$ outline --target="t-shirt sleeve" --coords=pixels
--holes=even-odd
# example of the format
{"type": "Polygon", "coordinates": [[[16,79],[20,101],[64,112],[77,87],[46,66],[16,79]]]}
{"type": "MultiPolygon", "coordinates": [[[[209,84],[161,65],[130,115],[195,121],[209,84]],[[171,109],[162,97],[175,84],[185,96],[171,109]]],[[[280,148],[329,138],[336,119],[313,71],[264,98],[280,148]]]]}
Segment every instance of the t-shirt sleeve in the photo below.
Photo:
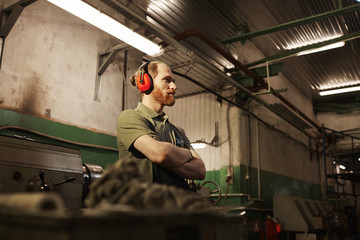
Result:
{"type": "Polygon", "coordinates": [[[149,125],[149,123],[141,114],[134,110],[124,110],[119,116],[117,123],[117,137],[119,142],[120,142],[129,150],[132,145],[136,139],[143,135],[149,135],[158,140],[157,134],[153,131],[149,125]]]}

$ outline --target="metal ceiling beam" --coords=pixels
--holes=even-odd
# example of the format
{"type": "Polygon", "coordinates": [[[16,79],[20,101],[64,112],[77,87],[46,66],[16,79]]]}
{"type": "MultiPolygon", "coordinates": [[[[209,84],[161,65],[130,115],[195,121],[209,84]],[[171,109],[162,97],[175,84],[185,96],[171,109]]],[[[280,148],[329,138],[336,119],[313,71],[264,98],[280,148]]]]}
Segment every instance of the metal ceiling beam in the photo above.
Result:
{"type": "Polygon", "coordinates": [[[94,100],[99,101],[100,101],[101,87],[101,75],[105,72],[108,67],[113,61],[119,52],[122,51],[127,50],[131,48],[131,46],[126,43],[122,43],[108,50],[103,53],[98,54],[97,63],[98,67],[96,76],[95,81],[95,85],[94,100]]]}
{"type": "Polygon", "coordinates": [[[245,66],[250,67],[258,65],[267,62],[271,62],[277,60],[283,59],[289,57],[290,57],[299,53],[307,50],[314,49],[322,47],[339,42],[353,40],[360,37],[360,31],[359,31],[352,33],[336,38],[326,41],[306,46],[286,51],[282,53],[272,56],[247,64],[245,66]]]}
{"type": "Polygon", "coordinates": [[[301,25],[309,23],[328,18],[344,14],[345,13],[351,12],[353,11],[360,10],[360,4],[356,4],[354,5],[335,10],[320,14],[305,18],[293,21],[275,26],[269,28],[256,31],[247,33],[239,36],[235,36],[228,39],[223,40],[222,43],[227,44],[238,41],[243,41],[252,38],[270,33],[279,31],[295,27],[301,25]]]}

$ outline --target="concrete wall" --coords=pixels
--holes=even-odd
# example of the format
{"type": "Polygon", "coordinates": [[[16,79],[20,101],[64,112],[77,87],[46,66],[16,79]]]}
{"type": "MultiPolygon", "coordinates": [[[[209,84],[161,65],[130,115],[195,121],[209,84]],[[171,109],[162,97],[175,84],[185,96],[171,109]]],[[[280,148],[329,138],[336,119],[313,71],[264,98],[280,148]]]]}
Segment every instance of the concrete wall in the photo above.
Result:
{"type": "Polygon", "coordinates": [[[355,112],[343,114],[332,113],[328,112],[330,113],[318,113],[317,116],[318,120],[322,123],[327,127],[334,130],[338,131],[342,131],[359,128],[359,122],[360,112],[355,112]]]}
{"type": "Polygon", "coordinates": [[[120,43],[120,41],[46,1],[38,1],[26,7],[5,41],[0,78],[0,96],[3,106],[27,113],[50,117],[55,120],[101,131],[111,134],[116,134],[115,123],[123,105],[127,107],[133,105],[128,99],[138,99],[136,92],[129,90],[128,84],[123,82],[127,71],[133,71],[141,62],[141,53],[133,49],[133,54],[128,54],[128,69],[124,70],[124,52],[119,53],[116,60],[111,64],[101,78],[102,84],[100,101],[94,101],[95,83],[97,68],[97,58],[98,54],[120,43]],[[122,99],[124,87],[127,93],[127,102],[123,104],[122,99]]]}

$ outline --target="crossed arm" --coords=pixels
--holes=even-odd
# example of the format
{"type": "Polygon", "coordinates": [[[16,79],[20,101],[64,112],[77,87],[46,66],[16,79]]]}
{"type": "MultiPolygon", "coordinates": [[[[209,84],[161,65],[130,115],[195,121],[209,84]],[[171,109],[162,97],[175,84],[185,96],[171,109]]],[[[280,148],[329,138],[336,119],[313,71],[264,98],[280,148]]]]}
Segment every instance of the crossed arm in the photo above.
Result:
{"type": "Polygon", "coordinates": [[[170,143],[166,142],[159,141],[154,139],[149,135],[143,135],[136,139],[134,143],[134,147],[143,154],[151,161],[157,164],[174,172],[180,176],[184,178],[191,179],[204,180],[206,172],[205,166],[201,158],[193,149],[189,149],[178,147],[170,143]]]}

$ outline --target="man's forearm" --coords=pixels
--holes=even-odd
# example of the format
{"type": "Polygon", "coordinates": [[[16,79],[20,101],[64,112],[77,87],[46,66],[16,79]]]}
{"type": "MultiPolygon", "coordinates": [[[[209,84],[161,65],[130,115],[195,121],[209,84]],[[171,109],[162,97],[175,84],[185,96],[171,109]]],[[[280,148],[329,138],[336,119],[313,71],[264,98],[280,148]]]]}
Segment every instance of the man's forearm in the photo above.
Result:
{"type": "Polygon", "coordinates": [[[200,156],[192,149],[182,148],[172,145],[171,150],[169,150],[169,154],[167,158],[161,163],[159,165],[168,169],[185,178],[190,179],[194,179],[201,180],[205,178],[206,171],[205,166],[200,156]]]}
{"type": "Polygon", "coordinates": [[[206,172],[205,166],[203,162],[200,158],[193,157],[192,160],[186,162],[180,166],[176,167],[168,168],[170,170],[174,172],[180,176],[184,178],[195,180],[202,180],[205,178],[206,172]]]}
{"type": "Polygon", "coordinates": [[[194,150],[190,150],[185,148],[178,147],[170,143],[158,141],[153,139],[149,135],[145,135],[138,138],[134,143],[134,147],[144,154],[149,160],[163,167],[168,169],[185,178],[192,179],[203,179],[205,176],[205,166],[201,158],[194,150]]]}
{"type": "Polygon", "coordinates": [[[166,154],[163,160],[160,164],[162,166],[168,168],[178,167],[189,161],[193,160],[193,156],[189,149],[178,147],[170,143],[166,143],[166,151],[165,149],[166,154]]]}

